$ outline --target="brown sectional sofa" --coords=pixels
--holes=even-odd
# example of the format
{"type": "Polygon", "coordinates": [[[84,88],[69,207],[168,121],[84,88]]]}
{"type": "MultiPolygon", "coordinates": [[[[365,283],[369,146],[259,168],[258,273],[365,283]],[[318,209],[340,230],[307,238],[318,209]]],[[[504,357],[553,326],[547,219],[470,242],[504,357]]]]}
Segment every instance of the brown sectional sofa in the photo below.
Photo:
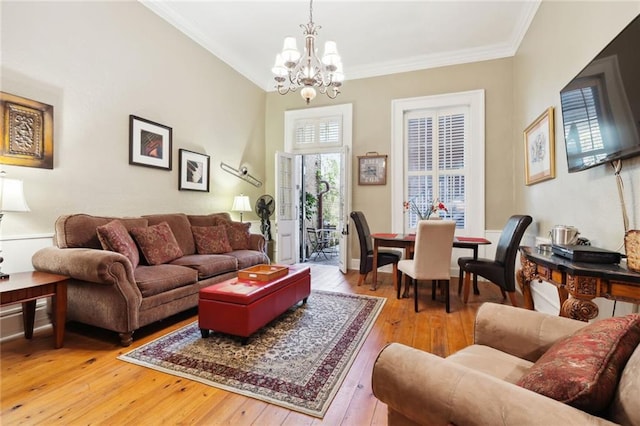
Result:
{"type": "Polygon", "coordinates": [[[190,215],[175,213],[122,218],[92,216],[85,214],[75,214],[58,217],[55,225],[54,246],[41,249],[33,255],[32,262],[36,270],[71,276],[68,286],[68,302],[67,319],[119,332],[122,346],[131,345],[133,332],[141,327],[198,305],[198,294],[200,289],[236,276],[238,270],[258,264],[270,263],[265,251],[265,240],[262,235],[250,234],[246,226],[246,247],[219,254],[200,254],[197,249],[192,227],[214,227],[221,224],[238,226],[238,222],[232,222],[228,213],[216,213],[208,215],[190,215]],[[135,267],[128,257],[116,251],[104,250],[97,233],[97,228],[112,223],[116,218],[128,231],[167,223],[182,253],[181,257],[162,264],[148,265],[140,253],[140,263],[135,267]]]}

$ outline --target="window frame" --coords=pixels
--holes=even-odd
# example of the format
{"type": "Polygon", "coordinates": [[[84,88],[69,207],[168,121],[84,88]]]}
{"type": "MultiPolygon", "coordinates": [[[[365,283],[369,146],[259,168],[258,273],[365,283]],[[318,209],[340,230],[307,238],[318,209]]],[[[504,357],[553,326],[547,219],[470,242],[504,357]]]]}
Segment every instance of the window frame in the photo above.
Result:
{"type": "Polygon", "coordinates": [[[419,110],[444,109],[463,105],[469,107],[469,139],[465,147],[465,164],[468,165],[467,194],[466,227],[456,229],[456,235],[484,236],[485,230],[485,148],[485,122],[484,89],[471,91],[420,97],[392,100],[392,129],[391,174],[392,232],[404,233],[404,212],[403,205],[405,190],[404,186],[405,180],[405,114],[419,110]]]}

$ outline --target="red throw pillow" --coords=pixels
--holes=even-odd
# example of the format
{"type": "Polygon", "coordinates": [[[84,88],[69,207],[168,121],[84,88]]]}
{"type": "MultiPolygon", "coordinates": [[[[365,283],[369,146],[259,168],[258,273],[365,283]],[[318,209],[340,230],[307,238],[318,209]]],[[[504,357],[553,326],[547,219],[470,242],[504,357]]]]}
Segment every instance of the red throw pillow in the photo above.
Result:
{"type": "Polygon", "coordinates": [[[97,235],[103,249],[120,253],[127,257],[131,263],[134,269],[138,266],[140,258],[138,249],[135,243],[131,237],[128,231],[121,221],[117,220],[114,220],[104,225],[96,227],[96,231],[97,235]]]}
{"type": "Polygon", "coordinates": [[[216,226],[192,226],[192,232],[194,236],[197,252],[200,254],[219,254],[231,252],[233,249],[229,242],[226,227],[222,225],[216,226]]]}
{"type": "Polygon", "coordinates": [[[517,383],[520,386],[596,415],[608,407],[614,395],[619,379],[628,359],[640,342],[640,314],[634,314],[626,316],[610,318],[597,321],[577,331],[573,334],[555,343],[530,369],[517,383]]]}
{"type": "Polygon", "coordinates": [[[142,227],[134,228],[130,231],[141,250],[146,260],[149,265],[156,265],[169,262],[183,256],[183,253],[179,246],[173,233],[167,222],[162,222],[158,224],[146,227],[142,227]]]}
{"type": "Polygon", "coordinates": [[[243,222],[225,221],[219,220],[219,224],[223,223],[226,227],[228,239],[231,246],[233,250],[245,250],[250,248],[250,234],[249,230],[252,224],[243,222]]]}

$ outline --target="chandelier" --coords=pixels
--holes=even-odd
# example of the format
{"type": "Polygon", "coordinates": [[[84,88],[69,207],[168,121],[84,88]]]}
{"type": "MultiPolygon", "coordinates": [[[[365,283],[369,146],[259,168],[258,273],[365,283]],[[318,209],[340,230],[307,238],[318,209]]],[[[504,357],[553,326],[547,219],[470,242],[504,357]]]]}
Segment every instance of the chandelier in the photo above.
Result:
{"type": "Polygon", "coordinates": [[[301,89],[300,94],[307,104],[316,97],[316,88],[331,99],[335,99],[340,92],[340,88],[344,79],[341,59],[337,51],[336,43],[332,41],[327,41],[322,59],[318,57],[315,41],[317,30],[322,27],[314,25],[312,13],[312,6],[313,0],[310,0],[309,22],[305,25],[301,24],[305,40],[305,47],[302,56],[296,46],[296,37],[285,37],[282,53],[277,54],[275,64],[272,70],[276,84],[276,88],[281,95],[301,89]]]}

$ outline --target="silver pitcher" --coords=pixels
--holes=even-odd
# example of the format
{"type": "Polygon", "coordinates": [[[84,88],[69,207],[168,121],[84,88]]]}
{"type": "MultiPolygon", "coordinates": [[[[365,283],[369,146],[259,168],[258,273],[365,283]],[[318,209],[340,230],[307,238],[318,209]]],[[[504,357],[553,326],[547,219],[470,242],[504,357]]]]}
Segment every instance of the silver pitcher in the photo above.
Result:
{"type": "Polygon", "coordinates": [[[572,226],[562,225],[555,225],[551,230],[549,234],[552,240],[552,244],[556,244],[573,245],[577,243],[578,239],[579,232],[577,228],[572,226]]]}

